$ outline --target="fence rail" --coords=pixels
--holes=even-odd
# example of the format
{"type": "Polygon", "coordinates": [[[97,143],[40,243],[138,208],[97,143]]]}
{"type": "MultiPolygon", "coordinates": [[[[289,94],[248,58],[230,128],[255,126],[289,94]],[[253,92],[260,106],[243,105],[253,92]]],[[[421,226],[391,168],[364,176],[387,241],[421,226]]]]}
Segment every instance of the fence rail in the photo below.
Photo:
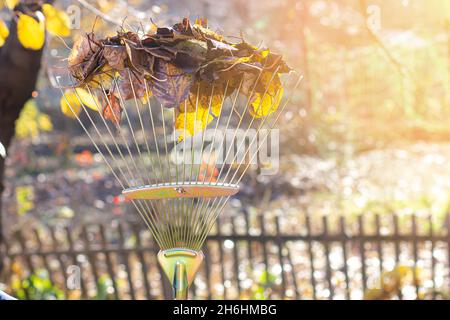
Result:
{"type": "MultiPolygon", "coordinates": [[[[375,216],[369,223],[362,215],[352,223],[341,217],[330,222],[329,218],[313,219],[307,215],[298,225],[299,232],[292,233],[293,224],[279,216],[274,218],[252,217],[246,213],[239,216],[222,218],[204,244],[206,259],[191,289],[191,297],[202,299],[240,298],[245,299],[359,299],[364,297],[409,299],[445,296],[450,290],[450,216],[438,227],[430,217],[412,215],[408,220],[399,222],[399,216],[375,216]],[[405,269],[411,271],[408,279],[405,269]]],[[[156,260],[157,247],[148,231],[138,224],[123,222],[109,225],[93,224],[76,227],[35,229],[18,232],[8,240],[6,253],[7,261],[3,277],[8,285],[15,278],[28,276],[45,269],[49,280],[64,292],[64,298],[162,299],[171,297],[171,288],[156,260]],[[79,286],[74,288],[67,287],[74,275],[69,272],[70,268],[79,271],[79,286]],[[101,295],[102,290],[106,290],[105,295],[101,295]]],[[[25,292],[27,298],[33,298],[29,292],[25,292]]]]}

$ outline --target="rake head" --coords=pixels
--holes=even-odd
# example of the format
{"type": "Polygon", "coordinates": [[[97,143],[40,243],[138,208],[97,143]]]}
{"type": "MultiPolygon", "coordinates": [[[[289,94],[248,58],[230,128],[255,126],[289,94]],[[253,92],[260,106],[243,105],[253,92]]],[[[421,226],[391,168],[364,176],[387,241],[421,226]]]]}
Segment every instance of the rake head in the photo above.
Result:
{"type": "MultiPolygon", "coordinates": [[[[238,60],[220,70],[220,75],[213,79],[206,77],[209,63],[203,62],[191,71],[181,68],[175,60],[169,63],[154,46],[146,47],[149,38],[133,41],[127,37],[116,43],[93,41],[101,50],[91,54],[91,59],[72,66],[64,79],[66,86],[61,85],[62,77],[57,77],[62,96],[61,102],[69,115],[77,119],[122,188],[122,194],[130,200],[151,232],[161,249],[157,258],[173,285],[176,298],[184,298],[203,259],[201,249],[208,234],[230,198],[239,191],[239,184],[248,168],[257,163],[258,153],[270,137],[270,133],[291,98],[282,98],[283,87],[280,76],[282,64],[271,62],[269,58],[253,64],[246,60],[238,60]],[[96,55],[103,55],[104,63],[98,62],[102,71],[90,77],[80,78],[86,70],[86,65],[96,55]],[[138,59],[134,56],[144,51],[152,63],[146,70],[136,66],[138,59]],[[126,53],[123,66],[112,62],[111,52],[116,52],[116,56],[123,54],[123,47],[126,53]]],[[[163,38],[157,34],[152,40],[157,42],[163,38]]],[[[294,91],[300,81],[300,76],[294,86],[289,86],[294,91]]],[[[219,41],[207,38],[208,49],[212,41],[219,41]]],[[[187,36],[187,31],[180,31],[180,35],[187,36]]],[[[191,37],[196,38],[193,25],[191,37]]],[[[189,54],[189,48],[182,52],[189,54]]],[[[77,50],[83,51],[80,44],[77,50]]]]}

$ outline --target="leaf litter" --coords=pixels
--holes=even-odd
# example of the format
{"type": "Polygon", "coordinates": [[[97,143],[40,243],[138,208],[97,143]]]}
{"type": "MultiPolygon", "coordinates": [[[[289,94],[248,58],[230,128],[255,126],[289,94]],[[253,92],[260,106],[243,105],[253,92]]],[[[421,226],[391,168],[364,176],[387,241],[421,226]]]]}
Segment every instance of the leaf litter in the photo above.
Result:
{"type": "Polygon", "coordinates": [[[89,85],[93,88],[101,88],[105,93],[101,103],[103,117],[119,127],[123,108],[121,102],[135,97],[143,101],[152,95],[166,108],[175,108],[177,119],[175,123],[176,129],[185,130],[191,135],[195,133],[193,129],[194,123],[200,123],[199,130],[203,129],[216,117],[220,114],[222,100],[237,90],[248,97],[250,102],[249,113],[256,118],[266,116],[277,110],[283,91],[280,74],[287,73],[291,70],[279,54],[274,53],[266,48],[259,48],[241,40],[237,43],[228,42],[225,37],[208,28],[206,19],[197,19],[193,25],[186,17],[180,22],[171,27],[158,27],[155,33],[141,36],[131,31],[118,31],[116,36],[100,39],[92,32],[78,38],[75,42],[68,59],[69,72],[77,82],[77,86],[89,85]]]}

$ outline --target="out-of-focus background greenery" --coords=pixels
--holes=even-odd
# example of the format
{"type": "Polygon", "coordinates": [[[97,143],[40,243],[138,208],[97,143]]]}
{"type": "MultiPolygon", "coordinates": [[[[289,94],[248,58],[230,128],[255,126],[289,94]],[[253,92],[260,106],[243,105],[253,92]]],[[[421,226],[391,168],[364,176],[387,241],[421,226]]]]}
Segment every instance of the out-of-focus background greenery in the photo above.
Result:
{"type": "MultiPolygon", "coordinates": [[[[387,217],[394,213],[399,217],[401,228],[409,228],[408,217],[412,214],[432,219],[419,225],[427,233],[430,227],[437,233],[443,230],[445,217],[450,208],[450,14],[450,0],[365,0],[303,0],[155,1],[55,0],[54,5],[59,8],[79,8],[82,25],[63,40],[70,46],[75,35],[95,28],[98,33],[112,34],[125,17],[128,24],[151,27],[150,17],[157,25],[171,25],[184,17],[208,17],[210,27],[226,35],[243,35],[249,42],[262,44],[283,55],[290,66],[305,78],[281,120],[281,165],[278,174],[262,178],[251,172],[243,187],[243,194],[226,214],[232,215],[243,208],[252,215],[270,217],[283,216],[283,231],[295,233],[303,229],[305,212],[312,217],[314,229],[325,215],[333,222],[343,215],[350,223],[363,214],[368,231],[374,229],[373,215],[387,217]],[[96,9],[110,20],[98,19],[95,24],[96,9]]],[[[98,155],[83,147],[86,140],[76,122],[63,116],[59,107],[59,91],[52,87],[48,75],[52,67],[63,65],[62,57],[67,56],[68,51],[60,37],[48,36],[43,55],[40,74],[32,99],[27,102],[16,122],[14,142],[9,149],[6,163],[2,209],[3,231],[6,239],[16,231],[51,226],[72,226],[84,223],[113,223],[117,220],[135,220],[130,208],[119,195],[119,190],[98,155]]],[[[54,288],[36,273],[23,277],[2,277],[5,287],[19,295],[23,287],[32,283],[43,288],[35,298],[62,297],[62,289],[54,288]]],[[[8,22],[9,12],[6,6],[0,13],[1,18],[8,22]]],[[[447,285],[449,280],[442,270],[440,285],[447,285]]],[[[318,288],[318,297],[329,297],[327,290],[318,288]]],[[[398,261],[393,261],[386,269],[399,270],[398,261]]],[[[22,274],[20,263],[16,263],[13,275],[22,274]]],[[[259,286],[254,293],[246,297],[257,297],[259,286]]],[[[267,272],[262,282],[270,282],[267,272]]],[[[300,262],[297,273],[302,274],[300,262]]]]}

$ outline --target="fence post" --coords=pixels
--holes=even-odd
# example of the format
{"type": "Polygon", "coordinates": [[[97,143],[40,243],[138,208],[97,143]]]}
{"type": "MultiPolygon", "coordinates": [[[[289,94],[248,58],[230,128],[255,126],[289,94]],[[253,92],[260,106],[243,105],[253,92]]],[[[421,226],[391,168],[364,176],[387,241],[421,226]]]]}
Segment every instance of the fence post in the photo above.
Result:
{"type": "MultiPolygon", "coordinates": [[[[281,232],[280,227],[279,216],[276,216],[275,219],[276,232],[277,242],[276,240],[278,252],[278,257],[281,269],[281,278],[282,294],[281,299],[284,299],[286,295],[286,283],[284,267],[283,250],[283,243],[281,237],[281,232]]],[[[293,281],[295,284],[296,280],[294,277],[293,281]]],[[[293,268],[293,266],[290,267],[293,268]]],[[[297,296],[297,291],[296,294],[297,296]]]]}
{"type": "Polygon", "coordinates": [[[80,277],[80,284],[82,296],[84,299],[88,298],[86,287],[83,276],[83,273],[80,266],[78,266],[77,258],[77,254],[74,247],[73,240],[70,228],[69,227],[65,227],[64,229],[69,246],[69,252],[68,252],[72,259],[74,265],[80,267],[80,272],[81,270],[80,277]]]}
{"type": "MultiPolygon", "coordinates": [[[[49,266],[47,255],[43,254],[45,255],[42,255],[42,258],[44,266],[47,271],[48,277],[50,281],[52,284],[53,285],[55,284],[52,272],[51,273],[50,264],[49,266]]],[[[33,232],[37,245],[37,250],[42,252],[43,246],[40,236],[38,232],[35,228],[33,228],[33,232]]]]}
{"type": "Polygon", "coordinates": [[[210,283],[211,279],[210,272],[210,265],[211,261],[210,259],[209,250],[208,241],[205,241],[204,249],[205,259],[204,265],[205,271],[205,280],[207,291],[207,299],[210,300],[212,299],[212,288],[210,283]]]}
{"type": "Polygon", "coordinates": [[[305,222],[307,230],[307,239],[306,239],[308,246],[308,252],[310,263],[311,268],[310,269],[310,274],[312,287],[313,299],[315,300],[317,299],[316,284],[315,275],[314,256],[312,246],[312,237],[311,224],[309,214],[306,214],[305,218],[305,222]]]}
{"type": "Polygon", "coordinates": [[[143,282],[144,282],[145,293],[147,300],[151,300],[151,291],[150,284],[148,278],[148,270],[144,255],[143,250],[140,233],[140,230],[136,224],[133,224],[132,227],[133,232],[136,239],[136,249],[138,257],[139,260],[141,265],[142,271],[143,282]]]}
{"type": "MultiPolygon", "coordinates": [[[[225,285],[224,285],[226,280],[225,277],[225,266],[223,244],[219,237],[217,241],[219,250],[219,258],[221,269],[221,277],[223,285],[223,299],[227,299],[227,289],[225,285]]],[[[221,221],[218,221],[217,226],[217,235],[220,236],[222,235],[221,225],[222,225],[221,221]]]]}
{"type": "Polygon", "coordinates": [[[325,214],[322,218],[323,236],[323,244],[325,253],[326,265],[326,274],[329,290],[329,299],[332,300],[334,296],[334,289],[332,281],[332,273],[330,260],[329,255],[330,254],[329,243],[328,221],[328,218],[325,214]]]}
{"type": "Polygon", "coordinates": [[[87,226],[83,224],[81,232],[81,238],[83,239],[87,257],[90,264],[93,277],[95,282],[94,286],[98,292],[98,287],[99,279],[97,270],[96,265],[96,254],[91,251],[90,248],[90,242],[88,238],[88,233],[87,226]]]}
{"type": "Polygon", "coordinates": [[[117,228],[118,228],[119,240],[119,250],[125,266],[125,268],[127,275],[127,280],[129,289],[129,293],[132,300],[136,299],[135,293],[135,289],[133,283],[132,275],[131,273],[131,269],[129,265],[129,254],[125,247],[125,238],[122,223],[119,222],[117,228]]]}
{"type": "Polygon", "coordinates": [[[291,251],[288,245],[287,248],[287,255],[288,263],[290,264],[291,268],[291,276],[293,280],[293,282],[295,293],[295,299],[298,300],[301,298],[301,294],[300,293],[297,282],[297,277],[294,264],[291,257],[291,251]]]}
{"type": "Polygon", "coordinates": [[[431,249],[430,247],[431,253],[431,269],[432,287],[433,291],[432,294],[432,298],[435,299],[436,297],[436,292],[435,273],[435,260],[434,256],[435,244],[434,237],[433,222],[432,215],[431,213],[428,217],[429,225],[429,235],[431,242],[431,249]]]}
{"type": "MultiPolygon", "coordinates": [[[[237,286],[238,294],[238,299],[240,299],[241,293],[242,292],[241,287],[239,276],[239,262],[238,247],[238,243],[239,242],[234,239],[233,240],[234,244],[233,249],[233,258],[234,262],[233,265],[235,276],[237,286]]],[[[236,224],[235,217],[231,217],[232,229],[232,234],[234,235],[238,234],[236,232],[236,224]]]]}
{"type": "MultiPolygon", "coordinates": [[[[28,250],[25,241],[21,232],[22,231],[17,231],[16,235],[19,242],[20,248],[23,253],[25,260],[28,265],[29,269],[32,274],[35,273],[35,272],[31,257],[32,256],[28,255],[28,250]]],[[[25,295],[27,300],[30,299],[29,292],[28,294],[28,289],[25,290],[25,295]]]]}
{"type": "Polygon", "coordinates": [[[52,250],[56,252],[56,258],[57,258],[60,269],[61,274],[62,274],[64,281],[64,289],[65,297],[67,300],[68,296],[68,292],[67,283],[68,278],[66,272],[65,266],[63,261],[61,257],[61,253],[57,250],[56,245],[58,243],[55,232],[54,228],[51,226],[49,226],[49,230],[50,236],[52,240],[52,250]]]}
{"type": "MultiPolygon", "coordinates": [[[[394,234],[395,254],[395,261],[396,265],[398,265],[400,261],[399,256],[400,258],[400,241],[399,237],[400,237],[398,222],[398,216],[395,214],[393,214],[394,234]]],[[[404,299],[403,298],[403,297],[401,289],[400,287],[398,290],[398,295],[400,300],[404,299]]]]}
{"type": "Polygon", "coordinates": [[[103,251],[104,249],[105,259],[109,276],[111,280],[114,291],[114,296],[117,301],[119,298],[119,294],[115,278],[114,270],[112,264],[110,254],[107,250],[107,240],[105,235],[104,226],[101,224],[98,225],[99,229],[99,232],[101,240],[102,246],[103,251]]]}
{"type": "Polygon", "coordinates": [[[412,215],[411,216],[412,229],[413,245],[413,261],[414,259],[413,266],[413,278],[416,294],[416,299],[419,299],[419,286],[416,269],[417,269],[418,252],[417,235],[417,226],[416,215],[414,214],[412,215]]]}
{"type": "MultiPolygon", "coordinates": [[[[268,259],[268,255],[266,243],[265,238],[266,233],[265,232],[265,228],[264,215],[260,215],[259,218],[261,233],[262,238],[263,236],[262,246],[263,252],[264,268],[266,276],[266,281],[269,281],[269,272],[268,259]]],[[[269,290],[269,300],[271,297],[271,293],[269,290]]]]}
{"type": "Polygon", "coordinates": [[[366,268],[365,253],[365,249],[364,228],[364,224],[363,215],[359,215],[358,218],[358,223],[360,242],[360,252],[361,264],[362,284],[363,294],[364,294],[367,288],[367,279],[366,268]]]}
{"type": "Polygon", "coordinates": [[[379,270],[380,280],[383,270],[383,253],[381,229],[381,223],[379,214],[376,214],[375,218],[376,236],[378,240],[377,243],[377,250],[379,261],[379,270]]]}
{"type": "Polygon", "coordinates": [[[340,216],[340,230],[342,237],[342,243],[341,241],[343,257],[344,262],[343,266],[343,270],[345,278],[346,287],[345,292],[346,299],[350,299],[350,283],[349,278],[347,261],[348,259],[346,244],[347,245],[346,225],[344,216],[340,216]]]}
{"type": "MultiPolygon", "coordinates": [[[[245,221],[246,229],[246,236],[248,236],[250,238],[250,227],[251,229],[249,218],[249,214],[248,210],[244,209],[243,209],[245,221]]],[[[248,241],[247,252],[248,250],[248,257],[251,265],[251,261],[253,261],[252,242],[252,240],[250,239],[248,241]]]]}
{"type": "Polygon", "coordinates": [[[253,274],[253,253],[252,246],[253,242],[251,238],[252,238],[250,233],[251,225],[250,226],[249,211],[245,208],[243,208],[245,222],[246,230],[246,234],[245,234],[248,239],[247,242],[247,253],[248,263],[249,267],[253,274]]]}

